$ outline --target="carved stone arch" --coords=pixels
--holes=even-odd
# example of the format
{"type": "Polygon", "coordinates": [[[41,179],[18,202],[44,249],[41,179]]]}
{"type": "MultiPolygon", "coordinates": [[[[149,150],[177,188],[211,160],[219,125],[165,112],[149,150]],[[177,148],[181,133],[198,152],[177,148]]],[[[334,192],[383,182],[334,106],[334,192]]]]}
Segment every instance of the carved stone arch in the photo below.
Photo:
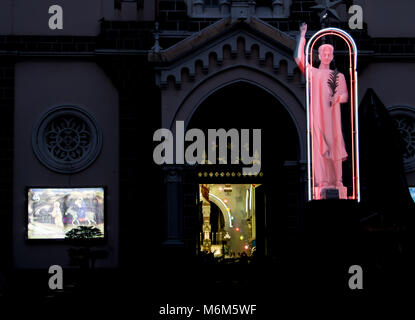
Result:
{"type": "Polygon", "coordinates": [[[162,87],[166,87],[168,78],[173,75],[175,79],[175,84],[180,86],[182,80],[181,75],[182,69],[187,68],[190,76],[195,76],[196,72],[196,62],[201,61],[203,70],[206,71],[210,68],[210,57],[213,53],[216,58],[216,64],[221,65],[224,59],[224,50],[226,47],[230,48],[231,55],[234,56],[238,54],[238,42],[242,41],[244,54],[247,58],[251,55],[253,46],[258,49],[258,64],[263,65],[267,54],[272,53],[272,63],[274,71],[277,71],[282,60],[285,60],[287,64],[287,75],[291,79],[297,66],[291,56],[291,53],[286,51],[286,49],[280,49],[264,40],[244,30],[237,30],[212,42],[204,48],[179,59],[172,64],[168,66],[158,68],[159,73],[157,83],[162,87]]]}
{"type": "Polygon", "coordinates": [[[305,161],[306,157],[306,114],[304,106],[292,90],[277,78],[268,74],[262,70],[244,65],[234,65],[212,74],[207,77],[190,91],[177,105],[175,113],[163,118],[163,127],[168,128],[175,132],[175,121],[184,121],[185,129],[194,113],[204,100],[217,91],[227,86],[237,82],[246,82],[262,89],[276,98],[289,114],[295,126],[297,131],[300,150],[299,151],[300,161],[305,161]]]}
{"type": "MultiPolygon", "coordinates": [[[[176,121],[183,120],[187,126],[198,107],[210,96],[222,88],[237,82],[245,82],[257,87],[271,94],[289,114],[297,131],[300,164],[299,168],[303,173],[306,156],[306,116],[303,79],[294,75],[297,65],[292,57],[296,42],[294,38],[252,15],[249,19],[243,20],[234,19],[230,17],[221,19],[200,31],[164,50],[153,50],[148,53],[148,58],[155,66],[157,84],[161,89],[161,105],[162,127],[167,128],[174,132],[176,121]]],[[[166,206],[168,218],[167,239],[165,245],[183,245],[182,228],[182,190],[179,182],[168,180],[166,187],[168,201],[166,206]]],[[[298,165],[290,163],[286,166],[298,165]]]]}

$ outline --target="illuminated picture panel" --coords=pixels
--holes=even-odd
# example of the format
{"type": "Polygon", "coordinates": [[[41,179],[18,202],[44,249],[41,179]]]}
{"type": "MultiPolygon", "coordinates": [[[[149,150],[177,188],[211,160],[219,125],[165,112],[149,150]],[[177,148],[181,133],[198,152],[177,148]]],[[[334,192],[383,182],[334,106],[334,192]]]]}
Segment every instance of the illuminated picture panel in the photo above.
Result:
{"type": "Polygon", "coordinates": [[[104,188],[29,188],[27,193],[28,207],[27,216],[28,218],[27,239],[64,239],[67,232],[80,226],[90,226],[98,228],[102,234],[101,238],[104,238],[104,188]]]}
{"type": "Polygon", "coordinates": [[[299,43],[299,47],[296,58],[297,63],[306,76],[307,132],[308,182],[308,200],[339,199],[360,200],[359,169],[358,117],[357,108],[358,95],[357,84],[357,49],[352,37],[342,30],[335,28],[326,28],[313,35],[307,43],[304,54],[304,48],[305,40],[303,36],[299,43]]]}

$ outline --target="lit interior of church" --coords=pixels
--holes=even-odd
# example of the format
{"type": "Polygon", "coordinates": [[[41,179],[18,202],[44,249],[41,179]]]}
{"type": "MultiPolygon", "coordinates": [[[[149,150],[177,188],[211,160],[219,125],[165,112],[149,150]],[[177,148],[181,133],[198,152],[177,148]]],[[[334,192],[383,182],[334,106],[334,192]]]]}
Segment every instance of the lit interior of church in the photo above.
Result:
{"type": "Polygon", "coordinates": [[[256,227],[255,190],[262,186],[259,184],[209,184],[207,185],[200,185],[200,195],[202,211],[202,216],[200,238],[200,250],[204,252],[211,253],[216,257],[231,258],[239,258],[241,255],[252,256],[256,249],[256,227]],[[205,193],[201,190],[207,189],[205,193]],[[204,198],[208,194],[208,199],[204,198]]]}

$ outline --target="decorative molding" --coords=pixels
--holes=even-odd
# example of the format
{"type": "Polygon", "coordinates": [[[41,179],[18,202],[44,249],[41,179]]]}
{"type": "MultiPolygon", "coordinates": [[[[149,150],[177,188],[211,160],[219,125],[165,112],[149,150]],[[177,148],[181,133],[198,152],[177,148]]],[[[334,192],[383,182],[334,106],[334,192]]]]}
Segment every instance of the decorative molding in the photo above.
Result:
{"type": "Polygon", "coordinates": [[[236,56],[238,49],[238,39],[244,39],[244,49],[245,56],[249,57],[255,45],[258,49],[258,64],[263,65],[268,54],[272,54],[272,64],[274,73],[278,70],[282,61],[285,61],[287,65],[287,77],[291,79],[297,66],[292,58],[291,53],[280,49],[268,43],[246,31],[242,30],[238,30],[218,40],[190,55],[189,55],[170,66],[157,68],[159,75],[157,84],[161,87],[166,87],[169,77],[174,77],[175,85],[180,86],[182,81],[181,73],[187,68],[191,82],[196,74],[196,63],[200,61],[204,72],[208,72],[210,65],[210,56],[214,54],[216,63],[218,66],[222,65],[223,59],[223,55],[225,47],[230,47],[232,56],[236,56]]]}
{"type": "Polygon", "coordinates": [[[248,18],[251,16],[256,16],[260,18],[287,18],[289,17],[292,0],[269,0],[269,6],[261,2],[259,4],[254,0],[218,0],[218,6],[207,6],[204,0],[187,0],[188,15],[192,18],[219,18],[231,15],[235,18],[248,18]],[[242,10],[242,16],[240,15],[242,10]]]}

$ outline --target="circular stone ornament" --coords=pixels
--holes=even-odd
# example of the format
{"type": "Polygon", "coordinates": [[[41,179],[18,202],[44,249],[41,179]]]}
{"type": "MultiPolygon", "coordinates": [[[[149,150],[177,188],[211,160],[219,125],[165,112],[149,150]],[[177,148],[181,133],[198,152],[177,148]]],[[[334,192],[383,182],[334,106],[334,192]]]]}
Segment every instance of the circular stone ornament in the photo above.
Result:
{"type": "Polygon", "coordinates": [[[45,113],[35,126],[33,130],[32,139],[32,146],[35,154],[41,163],[53,171],[66,174],[79,172],[85,169],[96,159],[100,152],[102,147],[102,132],[94,118],[87,112],[79,107],[71,106],[59,106],[52,109],[45,113]]]}
{"type": "Polygon", "coordinates": [[[407,173],[415,171],[415,109],[410,107],[404,106],[394,106],[388,108],[391,116],[395,123],[399,133],[401,136],[405,144],[405,150],[403,156],[404,171],[407,173]]]}

